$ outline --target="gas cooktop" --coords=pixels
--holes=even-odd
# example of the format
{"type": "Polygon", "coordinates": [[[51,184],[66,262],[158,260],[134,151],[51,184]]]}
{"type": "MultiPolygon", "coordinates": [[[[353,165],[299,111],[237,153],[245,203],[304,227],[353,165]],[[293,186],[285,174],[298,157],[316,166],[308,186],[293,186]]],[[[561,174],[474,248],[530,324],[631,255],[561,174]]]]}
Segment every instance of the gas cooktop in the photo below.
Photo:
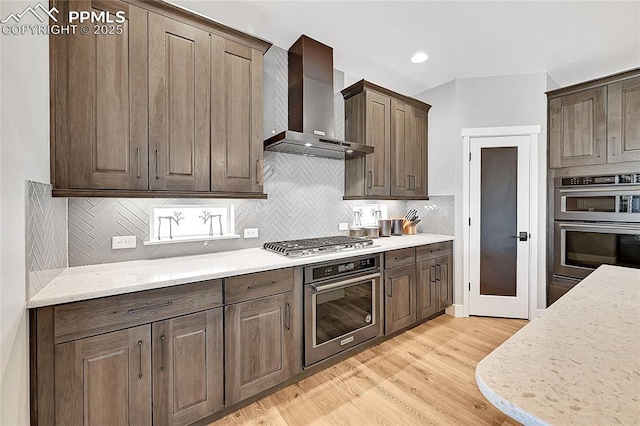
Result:
{"type": "Polygon", "coordinates": [[[306,256],[324,254],[330,252],[352,250],[370,247],[373,245],[373,241],[369,239],[345,236],[334,236],[328,237],[305,239],[276,242],[266,242],[262,248],[289,257],[306,256]]]}

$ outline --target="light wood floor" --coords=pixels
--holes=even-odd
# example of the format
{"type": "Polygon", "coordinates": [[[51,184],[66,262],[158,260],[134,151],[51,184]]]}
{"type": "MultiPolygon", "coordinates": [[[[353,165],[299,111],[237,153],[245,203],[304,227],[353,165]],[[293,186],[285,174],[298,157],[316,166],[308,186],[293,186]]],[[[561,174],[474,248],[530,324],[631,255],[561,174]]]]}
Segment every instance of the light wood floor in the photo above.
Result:
{"type": "Polygon", "coordinates": [[[459,318],[443,315],[401,335],[360,353],[296,384],[290,386],[217,421],[215,425],[406,425],[513,425],[517,424],[490,404],[480,393],[475,380],[475,367],[479,361],[523,326],[528,321],[477,317],[459,318]]]}

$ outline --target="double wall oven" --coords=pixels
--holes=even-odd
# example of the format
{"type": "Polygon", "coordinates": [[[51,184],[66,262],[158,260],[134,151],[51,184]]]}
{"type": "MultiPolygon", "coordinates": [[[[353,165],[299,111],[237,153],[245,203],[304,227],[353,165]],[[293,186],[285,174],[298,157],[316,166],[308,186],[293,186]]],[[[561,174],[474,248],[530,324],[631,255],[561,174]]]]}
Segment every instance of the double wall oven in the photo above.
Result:
{"type": "Polygon", "coordinates": [[[640,268],[640,173],[628,173],[615,175],[556,178],[554,182],[554,272],[554,276],[582,279],[602,264],[608,264],[640,268]]]}

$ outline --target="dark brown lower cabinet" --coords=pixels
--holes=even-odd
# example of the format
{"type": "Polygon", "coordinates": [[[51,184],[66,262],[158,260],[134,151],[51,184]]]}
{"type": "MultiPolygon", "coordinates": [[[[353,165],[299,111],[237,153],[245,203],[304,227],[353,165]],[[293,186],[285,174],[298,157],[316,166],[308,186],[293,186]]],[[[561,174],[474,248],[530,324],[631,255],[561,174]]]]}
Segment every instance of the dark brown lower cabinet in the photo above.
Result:
{"type": "Polygon", "coordinates": [[[300,319],[294,318],[294,292],[287,292],[225,307],[225,405],[230,406],[249,397],[272,387],[290,378],[301,370],[301,349],[302,341],[300,319]]]}
{"type": "Polygon", "coordinates": [[[416,268],[415,263],[411,265],[390,269],[385,272],[386,276],[385,283],[385,334],[389,334],[411,325],[415,323],[417,319],[416,314],[416,268]]]}
{"type": "Polygon", "coordinates": [[[151,400],[151,328],[149,324],[137,327],[113,332],[56,345],[55,350],[56,367],[55,372],[55,417],[57,425],[152,425],[151,400]]]}
{"type": "Polygon", "coordinates": [[[453,272],[452,274],[453,259],[453,255],[447,255],[435,259],[435,267],[438,301],[438,312],[453,304],[453,272]]]}
{"type": "Polygon", "coordinates": [[[154,425],[187,425],[223,409],[223,308],[217,308],[206,311],[154,323],[152,327],[153,345],[153,415],[154,425]]]}
{"type": "Polygon", "coordinates": [[[417,263],[417,319],[420,320],[424,319],[438,312],[438,308],[439,304],[437,295],[438,287],[436,279],[437,275],[436,270],[436,263],[435,259],[422,261],[417,263]]]}

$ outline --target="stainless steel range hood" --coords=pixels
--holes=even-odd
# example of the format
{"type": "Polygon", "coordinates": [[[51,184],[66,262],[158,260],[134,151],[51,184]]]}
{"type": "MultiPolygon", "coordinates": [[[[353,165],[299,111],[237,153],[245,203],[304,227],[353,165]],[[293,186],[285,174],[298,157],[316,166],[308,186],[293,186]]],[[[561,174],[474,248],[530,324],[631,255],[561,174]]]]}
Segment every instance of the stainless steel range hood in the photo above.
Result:
{"type": "Polygon", "coordinates": [[[288,98],[288,129],[264,141],[264,150],[337,159],[348,158],[372,153],[374,147],[351,142],[334,139],[334,123],[333,52],[332,48],[303,35],[288,50],[288,81],[289,85],[288,98]]]}

